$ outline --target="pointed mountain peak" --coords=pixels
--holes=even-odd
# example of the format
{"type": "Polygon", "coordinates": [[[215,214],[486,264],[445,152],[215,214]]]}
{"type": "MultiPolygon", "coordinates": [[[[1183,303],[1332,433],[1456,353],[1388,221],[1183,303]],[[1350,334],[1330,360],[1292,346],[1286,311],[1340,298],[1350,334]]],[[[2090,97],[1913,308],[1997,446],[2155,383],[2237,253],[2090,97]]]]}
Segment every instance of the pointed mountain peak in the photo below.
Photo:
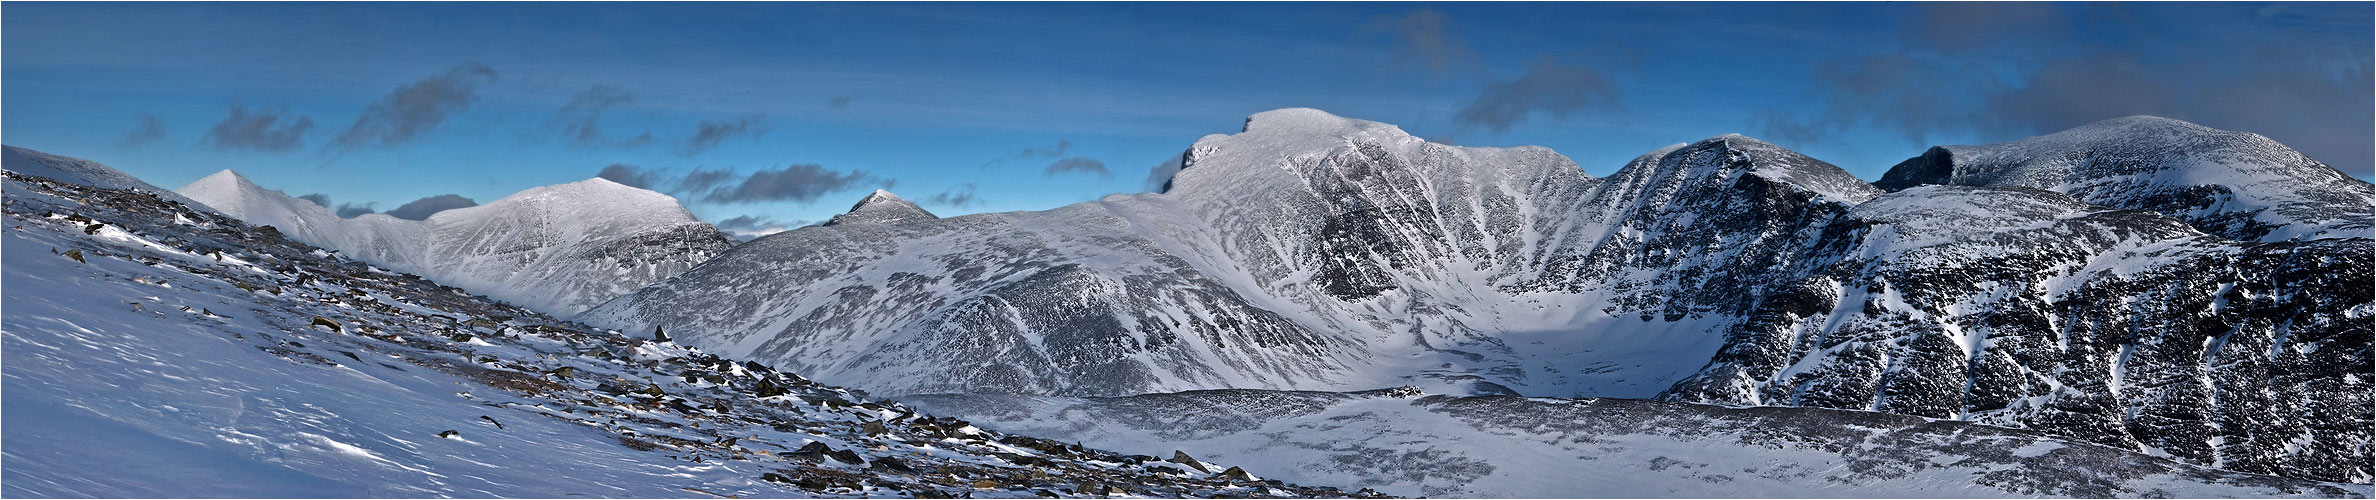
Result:
{"type": "Polygon", "coordinates": [[[915,204],[879,188],[854,205],[847,213],[835,216],[822,225],[826,226],[856,223],[888,224],[911,220],[937,219],[938,217],[915,204]]]}
{"type": "Polygon", "coordinates": [[[224,169],[191,182],[174,191],[210,204],[225,203],[237,205],[247,203],[238,200],[257,197],[277,199],[283,197],[294,203],[295,199],[280,191],[264,188],[242,174],[230,169],[224,169]]]}
{"type": "Polygon", "coordinates": [[[908,203],[907,201],[884,189],[877,189],[864,198],[852,208],[853,212],[871,206],[889,203],[908,203]]]}
{"type": "Polygon", "coordinates": [[[191,185],[207,184],[248,185],[254,185],[254,183],[243,175],[231,169],[223,169],[191,183],[191,185]]]}

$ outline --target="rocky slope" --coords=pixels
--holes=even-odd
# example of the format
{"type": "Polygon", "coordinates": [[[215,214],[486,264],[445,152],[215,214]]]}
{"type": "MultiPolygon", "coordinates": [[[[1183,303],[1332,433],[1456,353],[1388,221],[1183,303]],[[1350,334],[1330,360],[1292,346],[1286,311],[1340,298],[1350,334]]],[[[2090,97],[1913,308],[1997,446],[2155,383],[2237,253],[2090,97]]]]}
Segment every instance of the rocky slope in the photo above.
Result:
{"type": "Polygon", "coordinates": [[[162,198],[206,211],[213,210],[174,192],[154,186],[108,166],[87,160],[50,154],[13,146],[0,146],[0,167],[9,171],[60,180],[66,182],[117,189],[134,190],[154,194],[162,198]]]}
{"type": "Polygon", "coordinates": [[[376,213],[343,220],[326,208],[257,185],[227,169],[187,185],[179,192],[257,226],[270,226],[296,240],[336,250],[385,268],[414,274],[544,312],[566,316],[685,270],[733,245],[733,240],[713,227],[699,222],[670,196],[597,179],[530,189],[487,204],[439,212],[419,222],[376,213]]]}
{"type": "Polygon", "coordinates": [[[221,496],[226,497],[921,497],[1030,498],[1054,496],[1250,497],[1367,497],[1371,494],[1291,485],[1234,467],[1196,467],[975,427],[752,363],[734,362],[681,346],[578,325],[351,260],[217,214],[171,202],[152,192],[93,187],[10,172],[5,177],[4,316],[0,316],[0,418],[4,418],[0,495],[19,497],[221,496]]]}
{"type": "MultiPolygon", "coordinates": [[[[2115,199],[2069,186],[1928,186],[1898,174],[1888,194],[1829,164],[1744,136],[1722,136],[1649,153],[1602,180],[1544,148],[1467,148],[1426,143],[1391,126],[1294,109],[1254,114],[1240,134],[1206,136],[1188,149],[1166,193],[1122,196],[1052,210],[804,228],[754,241],[690,271],[592,310],[587,321],[634,330],[665,326],[689,342],[737,357],[795,366],[824,380],[887,393],[974,392],[1112,396],[1216,387],[1344,391],[1413,384],[1446,393],[1659,398],[1678,401],[1872,410],[2031,428],[2206,465],[2335,481],[2369,481],[2371,404],[2371,246],[2368,238],[2236,240],[2226,214],[2115,199]]],[[[2239,158],[2272,155],[2261,143],[2218,147],[2231,133],[2184,127],[2097,125],[2066,138],[2153,132],[2137,144],[2197,145],[2189,158],[2239,158]]],[[[2231,185],[2234,200],[2329,200],[2275,180],[2231,185]]],[[[2347,234],[2348,220],[2264,220],[2271,234],[2347,234]]],[[[2177,179],[2241,161],[2164,162],[2155,179],[2177,179]]],[[[2313,162],[2288,166],[2309,182],[2340,174],[2313,162]]],[[[2270,208],[2256,216],[2351,212],[2349,205],[2325,211],[2270,208]]]]}

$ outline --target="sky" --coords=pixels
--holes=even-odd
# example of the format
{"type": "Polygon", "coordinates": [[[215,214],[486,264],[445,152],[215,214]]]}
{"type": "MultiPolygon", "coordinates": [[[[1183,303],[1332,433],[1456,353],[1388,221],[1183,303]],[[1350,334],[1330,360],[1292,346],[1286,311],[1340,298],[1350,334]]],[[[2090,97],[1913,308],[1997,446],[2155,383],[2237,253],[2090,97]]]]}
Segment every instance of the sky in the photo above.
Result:
{"type": "Polygon", "coordinates": [[[1547,146],[1598,177],[1657,147],[1729,133],[1748,134],[1838,165],[1868,181],[1931,145],[1999,143],[2126,115],[2151,114],[2268,136],[2364,180],[2376,164],[2370,3],[169,3],[7,3],[0,6],[0,143],[102,162],[169,189],[225,168],[353,215],[375,210],[414,218],[539,186],[601,177],[673,194],[702,219],[743,235],[822,221],[882,187],[943,215],[1047,208],[1160,187],[1164,166],[1204,134],[1237,132],[1247,114],[1292,106],[1396,125],[1427,140],[1469,146],[1547,146]]]}

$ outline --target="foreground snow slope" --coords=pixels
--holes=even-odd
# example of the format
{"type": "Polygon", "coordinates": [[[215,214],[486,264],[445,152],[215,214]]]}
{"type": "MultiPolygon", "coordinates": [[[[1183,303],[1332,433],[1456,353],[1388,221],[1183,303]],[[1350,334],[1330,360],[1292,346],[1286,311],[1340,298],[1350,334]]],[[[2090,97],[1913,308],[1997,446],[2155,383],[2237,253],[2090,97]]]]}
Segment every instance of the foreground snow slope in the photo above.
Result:
{"type": "Polygon", "coordinates": [[[226,169],[182,187],[179,192],[256,226],[271,226],[299,241],[340,251],[358,259],[564,317],[689,268],[734,244],[728,236],[694,217],[670,196],[599,179],[534,188],[482,205],[439,212],[420,222],[370,213],[350,220],[337,217],[330,209],[257,185],[235,172],[226,169]]]}
{"type": "Polygon", "coordinates": [[[0,251],[0,420],[0,497],[494,497],[923,496],[1025,497],[1108,493],[1151,496],[1346,496],[1343,492],[1191,470],[1179,465],[980,429],[749,363],[734,363],[682,347],[583,327],[342,258],[233,220],[135,191],[87,187],[9,173],[5,181],[5,234],[0,251]]]}
{"type": "Polygon", "coordinates": [[[2367,497],[2370,486],[2309,481],[2210,469],[2040,433],[1882,413],[1800,408],[1733,408],[1619,399],[1575,400],[1508,397],[1451,397],[1405,389],[1354,393],[1222,390],[1107,398],[1000,395],[927,395],[900,398],[921,409],[966,416],[987,427],[1151,453],[1184,452],[1197,459],[1246,464],[1292,481],[1343,484],[1406,496],[1555,498],[1938,497],[2367,497]]]}

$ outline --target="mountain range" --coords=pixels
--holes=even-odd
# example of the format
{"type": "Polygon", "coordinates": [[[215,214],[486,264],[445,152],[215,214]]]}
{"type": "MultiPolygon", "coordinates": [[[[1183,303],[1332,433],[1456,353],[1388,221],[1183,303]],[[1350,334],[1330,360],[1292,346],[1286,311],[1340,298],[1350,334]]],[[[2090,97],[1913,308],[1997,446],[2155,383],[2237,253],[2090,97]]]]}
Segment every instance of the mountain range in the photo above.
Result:
{"type": "Polygon", "coordinates": [[[269,226],[295,240],[337,251],[370,263],[564,317],[682,271],[734,245],[733,239],[714,227],[699,221],[670,196],[598,178],[526,190],[487,204],[441,211],[417,221],[370,213],[350,219],[340,218],[327,207],[258,186],[238,173],[226,169],[181,187],[175,192],[255,225],[269,226]]]}
{"type": "MultiPolygon", "coordinates": [[[[1705,405],[1853,410],[2012,428],[2228,471],[2364,484],[2371,480],[2372,395],[2376,189],[2264,137],[2153,117],[2124,117],[2008,144],[1932,147],[1868,184],[1834,165],[1746,136],[1728,135],[1656,149],[1599,178],[1544,147],[1478,148],[1431,143],[1390,126],[1301,108],[1253,114],[1239,133],[1205,136],[1181,154],[1182,169],[1157,193],[1117,195],[1046,211],[940,217],[882,190],[828,221],[737,244],[664,195],[598,179],[541,188],[414,222],[376,214],[346,219],[225,170],[169,194],[98,166],[10,147],[9,162],[82,175],[105,187],[157,192],[359,260],[623,333],[664,329],[682,344],[878,394],[918,395],[908,401],[1035,434],[1154,443],[1107,422],[1057,425],[1101,404],[1182,413],[1229,402],[1426,415],[1464,404],[1552,414],[1573,398],[1617,398],[1666,420],[1729,429],[1773,423],[1705,405]],[[1437,395],[1408,404],[1361,390],[1437,395]]],[[[1251,411],[1207,444],[1243,457],[1268,453],[1237,436],[1311,423],[1312,413],[1251,411]]],[[[1395,469],[1364,476],[1295,476],[1296,481],[1352,479],[1408,494],[1482,494],[1395,469]]],[[[1433,445],[1480,438],[1380,424],[1383,431],[1433,445]]],[[[2122,475],[2104,489],[2035,487],[2042,494],[2148,493],[2122,475]]],[[[1788,422],[1859,420],[1811,409],[1788,422]]],[[[1517,429],[1515,421],[1475,421],[1477,429],[1517,429]]]]}
{"type": "MultiPolygon", "coordinates": [[[[582,320],[629,331],[665,327],[684,342],[883,394],[990,393],[1107,397],[1217,388],[1340,391],[1409,385],[1448,394],[1647,398],[1686,402],[1869,410],[2031,429],[2237,470],[2341,481],[2369,480],[2371,412],[2371,186],[2263,138],[2154,117],[2126,117],[2005,145],[1935,148],[1867,184],[1834,165],[1735,134],[1658,149],[1599,179],[1549,149],[1457,147],[1427,142],[1393,127],[1305,108],[1253,114],[1241,132],[1196,140],[1164,192],[1116,196],[1042,212],[865,218],[789,231],[742,244],[697,267],[590,310],[582,320]]],[[[892,209],[862,202],[852,214],[892,209]]]]}

